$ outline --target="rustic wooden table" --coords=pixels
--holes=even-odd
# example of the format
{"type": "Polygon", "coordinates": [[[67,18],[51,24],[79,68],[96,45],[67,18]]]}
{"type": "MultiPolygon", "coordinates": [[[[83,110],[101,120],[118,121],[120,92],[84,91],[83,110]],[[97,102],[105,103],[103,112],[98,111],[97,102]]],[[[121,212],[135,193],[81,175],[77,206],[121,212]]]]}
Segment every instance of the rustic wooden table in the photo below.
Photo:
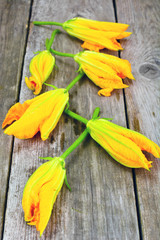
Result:
{"type": "MultiPolygon", "coordinates": [[[[71,0],[0,0],[0,54],[0,66],[1,70],[0,89],[1,123],[10,107],[17,101],[22,102],[34,96],[26,86],[24,80],[25,76],[29,76],[29,64],[34,52],[45,49],[45,38],[50,36],[56,26],[36,26],[32,25],[32,20],[47,21],[57,21],[62,22],[77,16],[104,21],[118,22],[130,24],[129,31],[134,32],[129,38],[121,41],[124,49],[119,56],[130,61],[132,65],[132,71],[136,81],[124,80],[130,85],[125,91],[115,90],[110,98],[101,97],[97,95],[98,88],[86,77],[74,86],[70,93],[70,109],[89,119],[95,107],[101,106],[101,117],[114,117],[114,122],[122,126],[126,126],[143,134],[160,145],[160,81],[160,40],[159,36],[160,18],[160,1],[140,0],[103,0],[99,1],[81,0],[77,1],[71,0]]],[[[73,192],[69,192],[65,185],[63,187],[54,206],[52,215],[47,227],[41,239],[90,240],[160,240],[160,161],[147,154],[148,158],[154,162],[151,172],[141,169],[132,170],[121,165],[115,161],[97,144],[88,137],[68,158],[66,166],[68,179],[73,192]]],[[[71,145],[83,130],[83,125],[63,114],[57,127],[45,142],[41,141],[39,134],[29,140],[21,140],[0,133],[0,221],[1,239],[6,240],[40,239],[35,227],[28,226],[24,220],[24,216],[21,204],[23,189],[29,177],[43,162],[39,157],[58,156],[71,145]]],[[[78,65],[71,59],[56,57],[57,66],[47,82],[64,88],[77,74],[78,65]]],[[[63,33],[55,37],[54,48],[63,52],[76,53],[81,50],[80,41],[63,33]]],[[[43,92],[50,89],[44,85],[43,92]]],[[[106,51],[117,56],[116,52],[106,51]]]]}

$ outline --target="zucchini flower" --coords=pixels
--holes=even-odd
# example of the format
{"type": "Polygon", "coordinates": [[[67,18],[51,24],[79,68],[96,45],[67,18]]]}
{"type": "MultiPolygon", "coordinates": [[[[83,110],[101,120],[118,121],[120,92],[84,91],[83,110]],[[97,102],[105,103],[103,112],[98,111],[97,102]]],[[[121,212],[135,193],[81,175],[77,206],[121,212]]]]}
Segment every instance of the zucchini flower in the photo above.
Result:
{"type": "Polygon", "coordinates": [[[40,52],[39,54],[34,57],[33,58],[30,63],[29,69],[30,71],[32,76],[28,78],[29,77],[25,77],[25,82],[29,89],[34,90],[34,94],[37,95],[41,92],[42,86],[42,85],[49,77],[53,69],[55,64],[55,59],[53,55],[47,50],[40,52]]]}
{"type": "Polygon", "coordinates": [[[56,157],[51,160],[43,164],[32,174],[27,183],[24,189],[22,202],[22,206],[25,214],[25,221],[30,225],[35,225],[38,232],[39,230],[40,232],[40,236],[41,236],[46,227],[51,215],[52,209],[55,202],[58,194],[62,187],[66,174],[65,164],[64,159],[59,157],[56,157]]]}
{"type": "Polygon", "coordinates": [[[90,119],[87,124],[87,128],[90,133],[91,137],[98,143],[117,161],[123,165],[133,168],[144,168],[148,170],[151,166],[152,161],[148,161],[144,154],[143,154],[141,150],[143,150],[153,154],[156,158],[160,158],[160,147],[152,141],[143,135],[139,133],[125,128],[117,125],[108,121],[105,119],[90,119]]]}
{"type": "Polygon", "coordinates": [[[25,101],[23,104],[17,103],[10,108],[2,125],[2,129],[8,125],[11,125],[3,132],[9,135],[13,135],[18,138],[23,139],[32,138],[36,133],[40,131],[42,140],[46,140],[51,132],[56,126],[60,118],[69,99],[69,95],[67,89],[55,89],[57,90],[52,90],[42,94],[30,100],[25,101]]]}
{"type": "MultiPolygon", "coordinates": [[[[54,203],[58,194],[62,187],[64,181],[69,190],[71,191],[70,185],[68,183],[66,173],[65,164],[65,160],[67,156],[71,154],[73,150],[77,148],[77,147],[88,135],[88,131],[86,128],[84,131],[76,140],[60,157],[56,157],[52,158],[52,157],[41,158],[49,161],[41,165],[29,179],[25,187],[23,194],[22,205],[25,215],[25,221],[27,221],[29,225],[36,225],[37,231],[40,231],[41,236],[46,227],[49,220],[54,203]]],[[[77,119],[83,119],[86,124],[86,120],[82,117],[67,109],[66,108],[65,113],[77,119]]],[[[96,117],[99,115],[94,112],[94,116],[96,117]]]]}
{"type": "Polygon", "coordinates": [[[102,88],[98,93],[101,97],[101,95],[106,96],[110,96],[112,91],[115,89],[120,89],[128,87],[127,85],[123,83],[121,78],[123,78],[127,77],[130,79],[134,79],[134,78],[131,72],[131,65],[128,60],[121,59],[117,57],[106,54],[93,52],[94,51],[86,51],[78,53],[74,56],[74,60],[80,65],[80,69],[82,69],[87,76],[98,86],[102,88]]]}
{"type": "Polygon", "coordinates": [[[118,50],[123,50],[120,43],[116,41],[118,40],[116,39],[121,39],[130,36],[131,32],[125,32],[127,29],[129,25],[125,24],[108,22],[104,22],[86,19],[84,18],[74,18],[72,19],[67,21],[63,23],[63,28],[71,35],[80,39],[85,42],[82,45],[83,48],[98,52],[100,49],[107,48],[111,50],[117,51],[118,50]]]}
{"type": "Polygon", "coordinates": [[[125,24],[108,22],[97,21],[78,17],[79,18],[74,18],[63,23],[55,22],[50,22],[34,21],[33,23],[36,25],[54,25],[63,27],[64,30],[69,34],[84,41],[82,45],[83,48],[96,51],[99,52],[100,49],[107,48],[111,50],[117,51],[118,50],[123,50],[120,43],[116,39],[121,39],[127,37],[131,35],[131,32],[125,32],[129,26],[129,25],[125,24]]]}

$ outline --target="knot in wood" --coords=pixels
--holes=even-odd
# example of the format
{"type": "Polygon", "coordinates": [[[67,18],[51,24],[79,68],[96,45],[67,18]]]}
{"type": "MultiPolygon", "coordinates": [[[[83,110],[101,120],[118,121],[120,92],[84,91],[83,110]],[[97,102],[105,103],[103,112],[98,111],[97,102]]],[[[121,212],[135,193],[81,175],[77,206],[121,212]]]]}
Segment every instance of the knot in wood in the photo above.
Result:
{"type": "Polygon", "coordinates": [[[160,73],[160,71],[158,67],[157,66],[150,63],[146,63],[142,65],[141,65],[139,69],[140,74],[145,77],[150,79],[154,79],[158,77],[160,73]]]}

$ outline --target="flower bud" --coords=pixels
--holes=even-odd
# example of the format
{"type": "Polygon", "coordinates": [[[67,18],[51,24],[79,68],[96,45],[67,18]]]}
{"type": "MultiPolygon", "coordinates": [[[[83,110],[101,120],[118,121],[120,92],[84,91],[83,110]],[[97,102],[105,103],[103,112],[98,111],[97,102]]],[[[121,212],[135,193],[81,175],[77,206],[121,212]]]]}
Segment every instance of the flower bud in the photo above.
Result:
{"type": "Polygon", "coordinates": [[[102,88],[98,93],[101,97],[101,95],[106,96],[110,96],[112,91],[115,89],[120,89],[128,87],[128,86],[123,83],[121,78],[123,78],[127,77],[131,79],[135,79],[134,78],[131,72],[131,65],[128,60],[121,59],[117,57],[106,54],[93,52],[91,51],[85,51],[77,54],[76,54],[74,58],[76,62],[80,65],[80,69],[82,69],[89,78],[98,86],[102,88]]]}
{"type": "Polygon", "coordinates": [[[105,119],[96,119],[94,120],[92,119],[88,121],[87,125],[87,129],[89,130],[91,137],[105,149],[115,160],[124,165],[128,167],[135,168],[144,168],[148,170],[151,166],[152,161],[148,161],[144,154],[143,155],[142,150],[144,150],[148,152],[153,154],[156,158],[160,158],[160,147],[152,141],[143,135],[139,133],[125,128],[112,123],[105,119]]]}
{"type": "Polygon", "coordinates": [[[29,69],[31,73],[32,76],[28,78],[29,77],[25,77],[25,82],[29,89],[34,90],[34,94],[37,95],[41,92],[42,86],[42,85],[49,77],[54,67],[55,63],[55,59],[49,51],[46,50],[41,52],[34,57],[33,58],[30,63],[29,69]]]}
{"type": "Polygon", "coordinates": [[[22,202],[22,206],[25,214],[25,221],[30,225],[35,225],[38,232],[39,230],[41,236],[43,232],[46,227],[52,212],[53,205],[56,200],[57,196],[63,185],[64,180],[66,174],[65,163],[63,159],[59,157],[56,157],[51,160],[43,164],[32,174],[27,183],[24,189],[22,202]]]}

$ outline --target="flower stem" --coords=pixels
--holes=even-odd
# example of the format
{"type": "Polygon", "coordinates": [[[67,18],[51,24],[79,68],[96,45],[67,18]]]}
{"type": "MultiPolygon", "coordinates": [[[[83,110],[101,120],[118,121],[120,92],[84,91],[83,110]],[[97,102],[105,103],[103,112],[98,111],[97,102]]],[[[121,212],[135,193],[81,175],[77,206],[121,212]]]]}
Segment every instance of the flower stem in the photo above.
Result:
{"type": "Polygon", "coordinates": [[[46,47],[49,52],[52,45],[56,34],[61,32],[59,31],[61,30],[57,29],[53,31],[51,37],[49,41],[47,41],[48,39],[46,41],[46,47]]]}
{"type": "Polygon", "coordinates": [[[71,57],[74,58],[75,54],[65,53],[60,52],[53,49],[51,49],[51,47],[52,45],[56,34],[62,32],[58,29],[57,29],[53,31],[50,39],[51,40],[47,39],[46,40],[46,46],[47,50],[54,54],[55,55],[67,57],[71,57]]]}
{"type": "Polygon", "coordinates": [[[75,54],[65,53],[60,52],[53,49],[50,49],[51,52],[56,55],[66,57],[70,57],[74,58],[75,54]]]}
{"type": "Polygon", "coordinates": [[[68,91],[74,86],[76,82],[77,82],[84,76],[84,72],[81,71],[70,83],[65,89],[68,91]]]}
{"type": "Polygon", "coordinates": [[[39,21],[33,21],[33,24],[36,25],[50,25],[63,26],[63,23],[55,22],[39,21]]]}
{"type": "Polygon", "coordinates": [[[88,121],[86,118],[84,118],[81,116],[67,109],[63,111],[65,112],[65,113],[71,117],[85,124],[86,125],[88,121]]]}
{"type": "Polygon", "coordinates": [[[74,143],[63,153],[60,157],[64,159],[79,145],[87,136],[88,135],[88,131],[86,128],[84,131],[74,143]]]}
{"type": "MultiPolygon", "coordinates": [[[[80,144],[87,136],[89,133],[87,127],[84,131],[72,145],[63,153],[60,157],[64,159],[80,144]]],[[[75,119],[80,121],[84,123],[86,125],[88,121],[88,120],[73,112],[67,109],[64,112],[75,119]]],[[[100,109],[98,106],[94,111],[93,115],[92,116],[93,119],[97,118],[99,113],[100,109]]]]}

